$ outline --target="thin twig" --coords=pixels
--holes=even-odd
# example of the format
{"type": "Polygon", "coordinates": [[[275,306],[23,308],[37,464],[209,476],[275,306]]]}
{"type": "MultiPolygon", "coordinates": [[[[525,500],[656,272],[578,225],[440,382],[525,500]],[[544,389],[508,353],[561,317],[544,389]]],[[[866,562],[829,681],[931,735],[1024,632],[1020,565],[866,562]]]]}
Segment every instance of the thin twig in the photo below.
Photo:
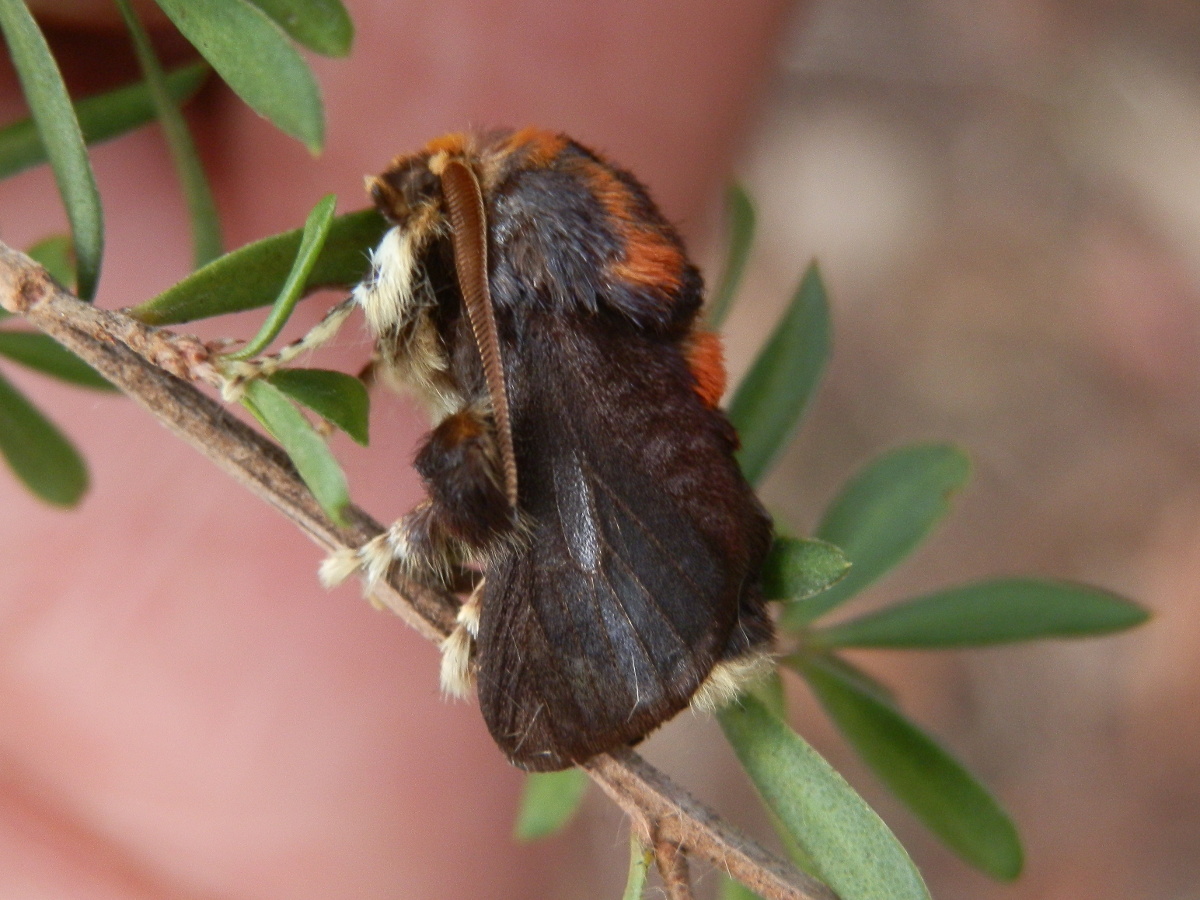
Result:
{"type": "MultiPolygon", "coordinates": [[[[339,528],[327,519],[281,449],[183,379],[216,382],[201,341],[147,327],[129,317],[85,304],[62,289],[32,260],[0,242],[0,306],[22,316],[80,356],[168,427],[258,496],[270,503],[327,552],[360,546],[383,530],[380,525],[355,506],[346,511],[347,527],[339,528]]],[[[631,818],[635,826],[651,837],[662,867],[663,851],[673,856],[662,871],[670,886],[670,872],[681,873],[686,891],[686,852],[705,859],[769,900],[838,900],[830,890],[739,833],[631,750],[595,756],[582,767],[631,818]]],[[[393,577],[376,588],[371,598],[395,612],[429,640],[441,641],[452,629],[459,602],[449,593],[393,577]]]]}
{"type": "Polygon", "coordinates": [[[661,840],[655,843],[654,850],[655,857],[669,900],[694,900],[690,880],[687,859],[680,846],[669,841],[661,840]]]}

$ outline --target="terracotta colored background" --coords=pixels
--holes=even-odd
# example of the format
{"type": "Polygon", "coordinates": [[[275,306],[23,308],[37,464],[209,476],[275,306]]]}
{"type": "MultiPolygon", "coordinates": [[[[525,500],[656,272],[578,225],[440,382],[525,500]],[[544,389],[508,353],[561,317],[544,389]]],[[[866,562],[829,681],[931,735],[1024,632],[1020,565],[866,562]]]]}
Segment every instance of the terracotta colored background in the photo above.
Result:
{"type": "MultiPolygon", "coordinates": [[[[940,655],[863,654],[861,663],[893,683],[906,707],[979,772],[1016,817],[1027,843],[1028,873],[1012,887],[994,886],[940,849],[864,775],[796,684],[795,724],[876,803],[911,849],[937,897],[1185,897],[1200,884],[1197,707],[1198,386],[1200,14],[1188,3],[914,0],[885,4],[830,0],[802,10],[775,3],[350,3],[360,34],[350,61],[315,61],[329,108],[328,151],[316,161],[215,87],[191,109],[233,246],[297,224],[321,193],[337,191],[343,210],[361,206],[361,176],[439,132],[471,125],[535,122],[569,131],[638,171],[711,269],[719,191],[733,166],[760,201],[761,232],[744,299],[729,321],[730,368],[739,374],[811,256],[819,256],[833,295],[835,360],[805,430],[766,488],[781,517],[807,529],[843,478],[873,454],[907,440],[954,439],[973,451],[976,480],[930,546],[863,600],[862,607],[986,574],[1028,572],[1087,580],[1135,596],[1156,610],[1152,625],[1122,638],[940,655]]],[[[473,707],[437,698],[435,650],[359,601],[352,586],[326,596],[314,583],[318,551],[122,400],[83,394],[14,373],[87,452],[95,485],[80,511],[66,515],[37,505],[6,475],[0,486],[0,895],[16,897],[617,897],[626,855],[620,819],[596,797],[567,835],[535,848],[514,848],[507,840],[519,779],[495,754],[473,707]]],[[[110,237],[99,303],[120,307],[157,292],[186,272],[188,239],[179,195],[157,133],[150,129],[94,152],[110,237]]],[[[406,401],[380,398],[371,452],[338,441],[356,495],[381,518],[395,517],[419,496],[407,462],[422,425],[406,401]]],[[[711,724],[684,717],[647,745],[649,755],[748,828],[764,828],[711,724]]],[[[109,8],[42,2],[58,19],[51,38],[73,83],[86,90],[134,76],[125,40],[80,19],[109,8]]],[[[22,247],[63,225],[47,171],[0,183],[0,239],[22,247]]],[[[0,122],[22,115],[10,70],[0,66],[0,122]]],[[[352,327],[328,359],[352,367],[366,351],[352,327]]],[[[207,332],[250,332],[254,316],[207,332]]]]}

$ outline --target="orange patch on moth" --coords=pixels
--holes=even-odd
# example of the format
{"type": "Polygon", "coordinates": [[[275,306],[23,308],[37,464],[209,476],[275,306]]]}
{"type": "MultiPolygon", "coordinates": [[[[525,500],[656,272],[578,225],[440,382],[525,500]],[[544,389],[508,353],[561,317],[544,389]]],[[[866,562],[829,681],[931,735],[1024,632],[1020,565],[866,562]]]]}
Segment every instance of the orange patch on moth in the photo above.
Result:
{"type": "Polygon", "coordinates": [[[611,218],[616,234],[623,246],[622,258],[611,265],[611,272],[616,277],[669,292],[680,289],[685,262],[683,255],[677,245],[656,229],[643,224],[635,211],[635,200],[629,188],[608,169],[600,164],[586,162],[581,165],[593,192],[611,218]]]}
{"type": "Polygon", "coordinates": [[[425,148],[425,152],[432,156],[441,153],[454,156],[461,156],[466,154],[469,137],[466,133],[455,132],[444,135],[429,142],[425,148]]]}
{"type": "Polygon", "coordinates": [[[685,354],[688,367],[696,381],[695,388],[696,392],[707,407],[717,409],[726,390],[726,372],[724,364],[722,340],[716,332],[697,330],[690,334],[685,345],[685,354]]]}
{"type": "Polygon", "coordinates": [[[525,162],[529,167],[542,168],[548,167],[566,147],[568,141],[563,135],[533,127],[526,127],[512,134],[506,142],[509,151],[525,151],[525,162]]]}
{"type": "Polygon", "coordinates": [[[462,412],[451,416],[444,420],[439,428],[441,432],[440,436],[448,447],[456,447],[469,441],[477,439],[485,433],[482,423],[475,417],[468,413],[462,412]]]}
{"type": "Polygon", "coordinates": [[[625,255],[623,260],[612,267],[612,272],[620,278],[673,292],[679,289],[681,282],[683,259],[678,249],[660,235],[651,230],[633,227],[625,232],[625,255]]]}

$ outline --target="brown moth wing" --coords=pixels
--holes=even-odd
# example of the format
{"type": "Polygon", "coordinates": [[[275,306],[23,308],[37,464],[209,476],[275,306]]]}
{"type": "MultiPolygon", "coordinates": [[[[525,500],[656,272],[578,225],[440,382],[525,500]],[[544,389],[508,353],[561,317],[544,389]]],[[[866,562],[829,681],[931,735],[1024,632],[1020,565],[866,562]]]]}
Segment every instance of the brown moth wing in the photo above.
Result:
{"type": "Polygon", "coordinates": [[[508,373],[517,461],[522,473],[520,503],[531,530],[519,548],[503,553],[488,566],[477,650],[477,684],[483,715],[495,740],[514,763],[530,770],[558,769],[641,738],[684,707],[727,648],[761,644],[770,634],[760,615],[748,640],[735,636],[743,605],[761,611],[756,578],[769,537],[769,522],[733,462],[733,433],[724,415],[703,405],[678,345],[649,337],[613,317],[530,313],[522,319],[508,373]]]}

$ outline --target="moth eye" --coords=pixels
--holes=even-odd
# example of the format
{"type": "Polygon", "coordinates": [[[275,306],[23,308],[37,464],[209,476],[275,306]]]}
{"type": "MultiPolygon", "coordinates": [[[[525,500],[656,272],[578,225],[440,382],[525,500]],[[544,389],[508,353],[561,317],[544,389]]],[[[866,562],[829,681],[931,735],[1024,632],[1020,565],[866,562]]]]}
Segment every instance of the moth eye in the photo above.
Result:
{"type": "Polygon", "coordinates": [[[428,204],[431,198],[438,194],[440,187],[437,177],[430,171],[426,160],[422,158],[409,158],[400,162],[370,181],[370,194],[377,208],[386,216],[397,224],[405,222],[415,210],[428,204]]]}
{"type": "Polygon", "coordinates": [[[421,162],[410,170],[404,182],[403,190],[404,196],[410,207],[422,205],[440,192],[440,181],[429,169],[425,163],[421,162]]]}

